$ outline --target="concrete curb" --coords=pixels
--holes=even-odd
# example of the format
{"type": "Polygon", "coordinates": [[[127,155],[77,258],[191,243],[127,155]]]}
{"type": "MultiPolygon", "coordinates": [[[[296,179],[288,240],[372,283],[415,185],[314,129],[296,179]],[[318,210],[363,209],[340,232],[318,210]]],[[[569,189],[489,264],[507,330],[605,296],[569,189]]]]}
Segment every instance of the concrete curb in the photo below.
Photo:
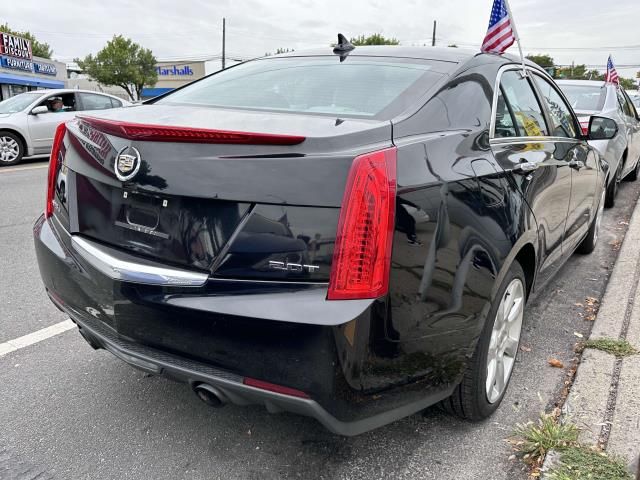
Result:
{"type": "MultiPolygon", "coordinates": [[[[563,408],[561,420],[575,423],[581,430],[579,440],[582,445],[603,447],[608,454],[626,458],[629,469],[635,479],[638,472],[640,453],[640,354],[621,359],[600,350],[586,349],[577,371],[575,381],[563,408]]],[[[625,339],[640,351],[640,293],[639,289],[640,273],[640,208],[636,206],[593,327],[589,339],[625,339]]],[[[548,452],[542,468],[542,478],[548,478],[548,471],[560,461],[558,452],[548,452]]]]}

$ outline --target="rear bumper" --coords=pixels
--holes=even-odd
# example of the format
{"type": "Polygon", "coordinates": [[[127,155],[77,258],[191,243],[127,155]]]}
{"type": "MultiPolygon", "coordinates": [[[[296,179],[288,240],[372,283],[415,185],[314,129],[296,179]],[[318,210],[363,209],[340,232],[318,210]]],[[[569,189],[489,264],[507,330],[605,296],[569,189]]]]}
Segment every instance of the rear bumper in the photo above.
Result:
{"type": "MultiPolygon", "coordinates": [[[[393,359],[376,359],[384,341],[384,329],[375,327],[383,320],[380,315],[386,308],[373,302],[361,312],[336,325],[335,317],[324,325],[309,324],[309,316],[298,323],[256,318],[263,293],[228,291],[220,284],[194,288],[175,287],[139,285],[111,278],[84,260],[81,253],[74,250],[72,236],[55,226],[56,221],[41,217],[34,226],[35,245],[42,278],[51,300],[77,324],[83,337],[96,348],[104,348],[130,365],[156,375],[164,376],[196,386],[201,383],[212,385],[220,391],[229,403],[239,405],[262,404],[271,412],[287,411],[314,418],[332,432],[343,435],[356,435],[381,426],[421,410],[449,396],[458,378],[427,377],[410,379],[406,374],[407,364],[395,354],[393,359]],[[253,378],[305,392],[309,398],[286,395],[243,384],[245,378],[253,378]],[[218,309],[226,297],[233,308],[239,309],[244,301],[251,316],[242,317],[235,313],[220,313],[218,309]],[[392,371],[397,364],[402,373],[392,371]]],[[[293,291],[288,294],[292,304],[306,292],[293,291]]],[[[273,309],[273,299],[266,295],[263,310],[273,309]]],[[[286,309],[286,304],[280,303],[280,310],[286,309]]],[[[313,304],[313,296],[308,297],[309,304],[313,304]]],[[[320,313],[314,310],[312,319],[320,313]]]]}
{"type": "Polygon", "coordinates": [[[89,322],[72,318],[83,336],[92,346],[105,349],[120,359],[134,367],[149,373],[166,377],[189,384],[192,388],[199,384],[203,383],[215,386],[223,395],[225,400],[232,404],[241,406],[252,405],[262,405],[271,413],[290,412],[314,418],[331,432],[341,435],[350,436],[357,435],[379,427],[423,409],[442,399],[446,398],[447,394],[426,398],[419,402],[410,404],[370,417],[354,421],[342,421],[333,416],[316,401],[263,390],[243,384],[243,377],[214,367],[154,350],[119,338],[107,328],[101,326],[99,321],[89,322]]]}

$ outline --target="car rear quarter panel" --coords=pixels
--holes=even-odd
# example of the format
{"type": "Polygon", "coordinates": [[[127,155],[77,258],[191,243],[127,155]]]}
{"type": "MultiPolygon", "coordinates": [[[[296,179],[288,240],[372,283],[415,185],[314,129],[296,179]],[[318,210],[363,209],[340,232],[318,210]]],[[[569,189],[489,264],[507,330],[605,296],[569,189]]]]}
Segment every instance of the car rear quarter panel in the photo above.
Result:
{"type": "Polygon", "coordinates": [[[489,145],[489,127],[493,94],[493,80],[498,67],[491,64],[467,70],[451,80],[416,115],[394,126],[394,140],[398,147],[398,190],[389,305],[389,314],[380,334],[385,340],[380,342],[377,361],[384,365],[398,363],[398,356],[404,362],[401,374],[413,376],[431,375],[445,382],[455,382],[463,371],[484,324],[491,302],[502,276],[522,246],[529,242],[536,247],[534,219],[508,174],[496,163],[489,145]]]}

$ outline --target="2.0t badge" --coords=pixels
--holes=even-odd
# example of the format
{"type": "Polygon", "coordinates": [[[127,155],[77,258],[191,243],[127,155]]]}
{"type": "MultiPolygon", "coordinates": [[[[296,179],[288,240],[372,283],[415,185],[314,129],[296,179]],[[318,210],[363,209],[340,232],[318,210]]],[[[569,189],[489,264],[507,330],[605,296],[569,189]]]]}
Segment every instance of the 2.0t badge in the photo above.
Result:
{"type": "Polygon", "coordinates": [[[117,178],[122,181],[127,181],[132,179],[139,171],[141,163],[141,159],[139,151],[134,147],[128,146],[119,151],[115,161],[114,170],[117,178]]]}

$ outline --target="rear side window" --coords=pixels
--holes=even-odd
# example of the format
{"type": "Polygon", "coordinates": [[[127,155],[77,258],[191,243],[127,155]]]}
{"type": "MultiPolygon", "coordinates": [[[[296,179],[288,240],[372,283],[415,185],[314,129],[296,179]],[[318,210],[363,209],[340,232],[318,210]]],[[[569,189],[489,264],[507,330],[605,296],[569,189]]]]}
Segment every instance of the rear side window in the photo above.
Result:
{"type": "Polygon", "coordinates": [[[548,136],[548,131],[542,111],[532,87],[527,77],[522,77],[520,71],[507,71],[503,73],[501,80],[501,88],[509,105],[518,129],[520,136],[530,137],[535,136],[548,136]]]}
{"type": "Polygon", "coordinates": [[[82,93],[79,93],[83,106],[83,110],[98,110],[109,109],[113,108],[111,98],[103,95],[82,93]]]}
{"type": "Polygon", "coordinates": [[[627,96],[620,89],[617,92],[619,102],[622,110],[625,115],[632,118],[635,118],[635,113],[634,108],[627,96]]]}
{"type": "Polygon", "coordinates": [[[534,73],[533,78],[541,93],[551,116],[552,126],[552,136],[572,138],[576,138],[577,132],[574,119],[570,109],[562,97],[557,91],[553,85],[545,79],[534,73]]]}
{"type": "Polygon", "coordinates": [[[495,137],[500,138],[517,137],[519,135],[514,118],[505,99],[505,97],[501,88],[498,93],[495,128],[495,137]]]}
{"type": "Polygon", "coordinates": [[[572,107],[575,111],[590,112],[596,112],[601,111],[604,106],[606,98],[606,87],[595,85],[571,85],[561,84],[560,86],[572,107]]]}
{"type": "Polygon", "coordinates": [[[218,107],[359,117],[388,119],[407,108],[439,80],[443,76],[434,69],[452,70],[457,64],[448,62],[426,61],[398,58],[362,57],[351,55],[341,62],[339,56],[297,57],[268,59],[248,62],[213,75],[168,95],[156,102],[162,104],[188,104],[218,107]]]}

